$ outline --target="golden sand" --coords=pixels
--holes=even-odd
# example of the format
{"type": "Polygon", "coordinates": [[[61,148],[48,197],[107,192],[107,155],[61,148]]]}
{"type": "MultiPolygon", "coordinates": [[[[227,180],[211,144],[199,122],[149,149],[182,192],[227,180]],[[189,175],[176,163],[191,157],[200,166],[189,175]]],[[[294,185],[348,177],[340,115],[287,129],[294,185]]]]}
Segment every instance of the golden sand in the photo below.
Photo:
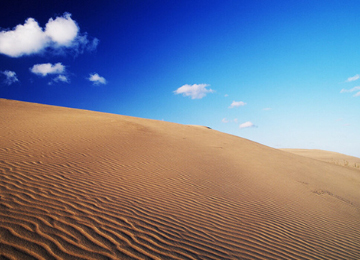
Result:
{"type": "Polygon", "coordinates": [[[206,128],[110,114],[0,99],[0,259],[360,259],[360,171],[353,167],[344,167],[275,149],[244,139],[206,128]]]}
{"type": "Polygon", "coordinates": [[[342,166],[348,167],[352,167],[360,170],[360,158],[355,157],[346,155],[339,153],[321,150],[313,149],[280,149],[282,150],[303,156],[323,161],[342,166]]]}

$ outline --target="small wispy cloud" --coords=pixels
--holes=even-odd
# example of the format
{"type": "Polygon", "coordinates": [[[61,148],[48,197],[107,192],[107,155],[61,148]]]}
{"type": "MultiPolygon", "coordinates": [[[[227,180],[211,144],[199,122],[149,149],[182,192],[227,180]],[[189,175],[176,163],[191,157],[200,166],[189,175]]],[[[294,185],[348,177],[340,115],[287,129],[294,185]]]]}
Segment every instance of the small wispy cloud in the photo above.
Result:
{"type": "Polygon", "coordinates": [[[241,101],[233,101],[231,105],[228,107],[231,108],[243,106],[247,105],[246,104],[245,102],[241,101]]]}
{"type": "Polygon", "coordinates": [[[42,64],[37,64],[30,68],[30,71],[35,74],[38,75],[45,77],[48,74],[60,74],[64,73],[65,69],[65,66],[64,66],[60,63],[53,64],[49,63],[46,63],[42,64]]]}
{"type": "Polygon", "coordinates": [[[13,71],[6,70],[1,72],[6,77],[4,81],[5,84],[10,85],[14,83],[19,81],[17,77],[15,72],[13,71]]]}
{"type": "Polygon", "coordinates": [[[215,91],[211,89],[206,89],[211,85],[207,84],[192,84],[194,85],[185,84],[173,92],[176,94],[183,94],[183,96],[189,96],[193,99],[200,99],[206,96],[207,93],[212,93],[215,91]]]}
{"type": "Polygon", "coordinates": [[[228,120],[227,118],[223,118],[222,121],[224,123],[230,123],[228,122],[234,123],[238,123],[238,119],[236,118],[232,120],[228,120]]]}
{"type": "Polygon", "coordinates": [[[353,92],[359,90],[360,90],[360,86],[357,86],[351,89],[346,90],[348,89],[343,89],[339,92],[341,93],[348,92],[353,92]]]}
{"type": "Polygon", "coordinates": [[[356,76],[350,77],[346,80],[346,82],[350,82],[358,80],[360,77],[360,75],[358,74],[354,75],[356,76]]]}
{"type": "Polygon", "coordinates": [[[251,122],[249,121],[246,122],[245,122],[239,125],[239,128],[245,128],[254,127],[258,127],[251,122]]]}
{"type": "Polygon", "coordinates": [[[44,28],[41,28],[38,23],[34,18],[28,18],[23,25],[21,24],[17,25],[13,30],[4,30],[0,31],[0,53],[4,54],[11,57],[18,57],[40,53],[46,50],[50,50],[61,53],[64,48],[74,50],[76,53],[83,52],[83,50],[94,50],[98,44],[99,40],[95,38],[93,40],[89,40],[86,33],[81,35],[79,33],[80,29],[76,22],[71,17],[71,13],[64,13],[64,15],[54,19],[50,18],[44,28]]]}
{"type": "Polygon", "coordinates": [[[271,108],[265,108],[262,110],[267,111],[271,110],[271,108]]]}
{"type": "Polygon", "coordinates": [[[95,74],[90,74],[89,78],[87,79],[92,82],[93,82],[94,85],[107,84],[107,82],[105,78],[98,75],[100,74],[96,73],[93,73],[95,74]]]}
{"type": "Polygon", "coordinates": [[[63,75],[58,75],[57,77],[52,80],[55,82],[61,82],[68,83],[70,82],[67,76],[63,75]]]}
{"type": "Polygon", "coordinates": [[[357,93],[353,95],[353,97],[357,97],[360,96],[360,86],[356,86],[356,87],[351,88],[353,89],[343,89],[339,92],[341,93],[352,92],[358,91],[357,93]]]}

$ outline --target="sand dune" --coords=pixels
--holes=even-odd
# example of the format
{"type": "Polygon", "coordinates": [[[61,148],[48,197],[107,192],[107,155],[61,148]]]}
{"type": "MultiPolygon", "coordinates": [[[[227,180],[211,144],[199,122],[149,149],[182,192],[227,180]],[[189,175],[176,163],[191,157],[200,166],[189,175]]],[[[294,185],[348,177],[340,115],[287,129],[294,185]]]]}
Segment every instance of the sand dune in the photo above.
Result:
{"type": "Polygon", "coordinates": [[[102,113],[0,99],[0,258],[5,259],[360,259],[360,173],[357,169],[335,165],[264,146],[254,142],[206,128],[102,113]]]}
{"type": "Polygon", "coordinates": [[[346,155],[339,153],[321,150],[313,149],[281,149],[281,150],[307,157],[323,161],[342,166],[348,167],[352,167],[360,170],[360,158],[355,157],[346,155]]]}

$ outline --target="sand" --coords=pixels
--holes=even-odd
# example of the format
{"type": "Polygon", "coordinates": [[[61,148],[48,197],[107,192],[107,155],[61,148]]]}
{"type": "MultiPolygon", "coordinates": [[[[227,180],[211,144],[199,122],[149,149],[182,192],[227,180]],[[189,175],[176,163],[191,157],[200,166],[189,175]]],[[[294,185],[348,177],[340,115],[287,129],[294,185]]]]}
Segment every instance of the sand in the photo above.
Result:
{"type": "Polygon", "coordinates": [[[0,259],[360,259],[360,170],[313,159],[272,148],[238,137],[219,132],[208,128],[81,110],[0,99],[0,259]]]}
{"type": "Polygon", "coordinates": [[[307,157],[323,161],[342,166],[348,167],[352,167],[360,170],[360,158],[355,157],[346,155],[339,153],[334,152],[315,149],[293,149],[283,148],[285,149],[281,149],[281,150],[307,157]]]}

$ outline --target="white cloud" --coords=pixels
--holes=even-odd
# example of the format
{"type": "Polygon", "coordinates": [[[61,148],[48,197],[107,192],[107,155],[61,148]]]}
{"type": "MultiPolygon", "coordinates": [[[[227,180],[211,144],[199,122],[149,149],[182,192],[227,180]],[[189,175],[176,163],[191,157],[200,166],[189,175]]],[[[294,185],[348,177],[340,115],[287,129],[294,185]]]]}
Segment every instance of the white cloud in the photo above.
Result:
{"type": "Polygon", "coordinates": [[[57,77],[52,80],[55,82],[60,82],[69,83],[69,78],[68,80],[67,76],[63,75],[58,75],[57,77]]]}
{"type": "Polygon", "coordinates": [[[225,93],[224,97],[228,97],[230,95],[226,94],[225,93]]]}
{"type": "Polygon", "coordinates": [[[89,77],[88,80],[92,81],[94,85],[104,84],[108,83],[107,82],[105,78],[100,76],[96,73],[92,74],[91,73],[89,77]]]}
{"type": "Polygon", "coordinates": [[[212,93],[215,91],[211,89],[208,89],[206,88],[211,85],[207,84],[195,84],[191,85],[185,84],[173,92],[176,94],[183,94],[183,96],[189,96],[193,99],[200,99],[206,96],[207,93],[212,93]]]}
{"type": "Polygon", "coordinates": [[[63,75],[58,75],[58,76],[54,78],[49,82],[48,81],[48,85],[52,85],[55,83],[53,82],[58,83],[60,82],[65,83],[70,83],[70,81],[67,76],[63,75]]]}
{"type": "Polygon", "coordinates": [[[239,125],[239,128],[245,128],[254,127],[258,127],[256,126],[251,122],[249,121],[246,122],[239,125]]]}
{"type": "Polygon", "coordinates": [[[246,103],[242,101],[238,101],[237,103],[237,101],[233,101],[231,105],[228,107],[231,108],[242,106],[245,106],[246,104],[246,103]]]}
{"type": "Polygon", "coordinates": [[[232,120],[228,120],[227,118],[223,118],[222,121],[224,123],[238,123],[238,119],[236,118],[235,118],[232,120]]]}
{"type": "Polygon", "coordinates": [[[60,74],[64,73],[65,69],[65,68],[61,63],[57,63],[53,65],[49,63],[44,63],[46,64],[37,64],[35,65],[31,68],[30,69],[31,72],[38,75],[45,76],[48,74],[60,74]]]}
{"type": "Polygon", "coordinates": [[[7,71],[2,71],[1,73],[5,75],[6,79],[4,81],[5,84],[10,85],[14,83],[19,81],[17,77],[15,72],[13,71],[5,70],[7,71]]]}
{"type": "Polygon", "coordinates": [[[350,82],[358,80],[360,77],[360,75],[358,74],[354,75],[356,76],[350,77],[346,80],[346,82],[350,82]]]}
{"type": "Polygon", "coordinates": [[[342,93],[350,92],[358,91],[359,91],[359,92],[357,92],[357,93],[353,95],[353,97],[357,97],[360,96],[360,92],[359,90],[360,90],[360,86],[356,86],[356,87],[351,88],[353,89],[343,89],[339,92],[342,93]]]}
{"type": "Polygon", "coordinates": [[[0,53],[13,57],[18,57],[24,55],[28,55],[33,53],[37,53],[46,47],[48,43],[48,39],[36,21],[32,18],[28,18],[23,25],[17,25],[14,30],[10,31],[0,31],[0,53]]]}
{"type": "Polygon", "coordinates": [[[42,52],[46,49],[50,49],[59,52],[63,51],[63,48],[73,49],[77,52],[82,52],[84,49],[91,50],[95,49],[98,43],[98,39],[94,39],[90,42],[87,38],[86,32],[84,35],[79,35],[79,28],[75,21],[71,19],[71,14],[66,13],[61,17],[57,17],[54,19],[50,18],[48,22],[45,26],[45,29],[41,28],[36,20],[32,18],[28,18],[23,25],[18,25],[12,30],[4,30],[0,32],[0,53],[13,57],[17,57],[34,54],[42,52]]]}
{"type": "Polygon", "coordinates": [[[99,42],[100,41],[96,38],[95,37],[92,41],[88,40],[86,32],[83,36],[79,36],[77,37],[77,41],[73,44],[76,48],[78,52],[82,53],[85,50],[89,51],[93,51],[96,49],[99,42]]]}
{"type": "Polygon", "coordinates": [[[72,43],[72,42],[78,34],[79,28],[75,21],[71,19],[71,14],[67,13],[65,13],[63,17],[57,17],[54,21],[51,17],[45,27],[45,34],[50,37],[51,40],[55,43],[61,46],[61,45],[69,47],[72,43]]]}
{"type": "Polygon", "coordinates": [[[271,108],[265,108],[262,110],[266,111],[271,110],[271,108]]]}
{"type": "Polygon", "coordinates": [[[359,90],[360,90],[360,86],[357,86],[353,88],[348,90],[347,89],[343,89],[339,92],[342,93],[349,92],[353,92],[359,90]]]}

